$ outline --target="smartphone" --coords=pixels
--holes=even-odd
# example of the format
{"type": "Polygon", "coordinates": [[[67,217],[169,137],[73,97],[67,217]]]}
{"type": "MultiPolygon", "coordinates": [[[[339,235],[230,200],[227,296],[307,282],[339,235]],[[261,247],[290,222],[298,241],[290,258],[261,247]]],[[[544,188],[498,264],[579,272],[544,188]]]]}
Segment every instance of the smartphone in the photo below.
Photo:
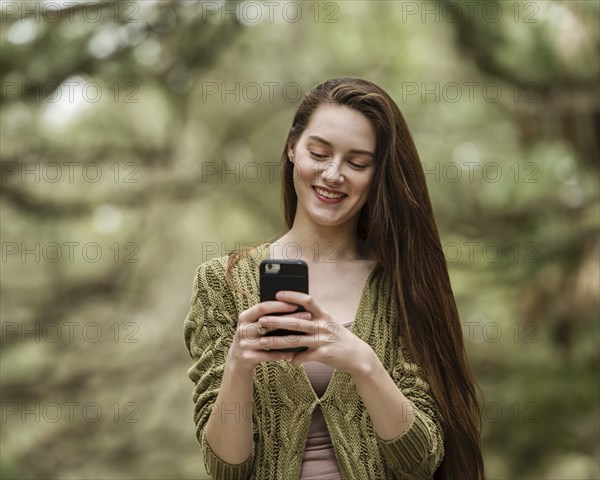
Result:
{"type": "MultiPolygon", "coordinates": [[[[267,301],[276,300],[276,293],[283,290],[296,291],[308,294],[308,266],[306,262],[302,260],[285,260],[269,259],[261,261],[260,268],[260,302],[267,301]]],[[[304,335],[306,333],[287,329],[277,329],[266,332],[265,336],[304,335]]],[[[305,346],[280,349],[275,349],[272,351],[295,352],[300,352],[309,349],[305,346]]],[[[291,313],[300,312],[305,310],[301,305],[296,311],[282,313],[278,312],[268,314],[273,316],[282,315],[288,315],[291,313]]]]}

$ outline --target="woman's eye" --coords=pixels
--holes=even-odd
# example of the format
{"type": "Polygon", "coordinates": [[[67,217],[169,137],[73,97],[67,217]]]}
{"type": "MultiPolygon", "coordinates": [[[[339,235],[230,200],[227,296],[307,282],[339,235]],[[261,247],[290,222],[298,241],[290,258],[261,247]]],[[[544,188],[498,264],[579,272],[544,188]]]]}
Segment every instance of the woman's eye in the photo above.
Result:
{"type": "Polygon", "coordinates": [[[327,156],[327,155],[314,152],[310,151],[310,155],[316,158],[321,159],[326,158],[327,156]]]}
{"type": "Polygon", "coordinates": [[[351,162],[349,162],[351,166],[355,167],[354,168],[362,170],[366,168],[367,167],[366,165],[358,164],[351,162]]]}

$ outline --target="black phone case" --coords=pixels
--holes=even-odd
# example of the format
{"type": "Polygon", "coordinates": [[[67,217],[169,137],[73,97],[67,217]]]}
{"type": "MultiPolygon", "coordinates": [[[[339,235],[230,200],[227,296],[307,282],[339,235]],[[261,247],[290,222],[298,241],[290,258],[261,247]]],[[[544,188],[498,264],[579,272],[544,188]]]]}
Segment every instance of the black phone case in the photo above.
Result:
{"type": "MultiPolygon", "coordinates": [[[[275,296],[278,291],[287,290],[296,291],[308,294],[308,266],[306,262],[302,260],[283,260],[272,259],[268,260],[263,260],[260,265],[260,301],[276,300],[275,296]],[[279,264],[279,271],[276,273],[270,273],[267,269],[268,264],[272,265],[279,264]]],[[[265,336],[305,335],[306,333],[284,329],[276,329],[266,333],[265,336]]],[[[271,351],[296,352],[300,352],[309,349],[305,346],[280,349],[274,349],[271,351]]],[[[300,312],[305,310],[301,305],[299,308],[291,313],[300,312]]],[[[283,315],[287,315],[290,313],[271,313],[272,316],[283,315]]]]}

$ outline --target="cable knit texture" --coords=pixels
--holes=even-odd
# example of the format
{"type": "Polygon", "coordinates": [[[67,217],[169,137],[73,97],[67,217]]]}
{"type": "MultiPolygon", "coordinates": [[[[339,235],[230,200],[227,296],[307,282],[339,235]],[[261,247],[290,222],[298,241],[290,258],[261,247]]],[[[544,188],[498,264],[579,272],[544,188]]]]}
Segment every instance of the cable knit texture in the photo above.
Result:
{"type": "MultiPolygon", "coordinates": [[[[233,277],[237,285],[252,295],[248,297],[230,288],[225,279],[227,256],[216,258],[199,265],[195,275],[190,309],[184,323],[185,343],[194,362],[187,374],[195,385],[192,397],[195,406],[193,416],[206,470],[216,480],[298,480],[313,410],[317,404],[321,406],[343,480],[372,479],[427,480],[432,478],[444,455],[443,422],[421,370],[408,355],[398,335],[398,321],[392,301],[390,283],[384,279],[380,265],[375,265],[370,272],[363,290],[355,320],[350,330],[370,345],[400,390],[414,405],[415,417],[408,429],[397,438],[387,441],[379,438],[350,375],[340,370],[335,369],[325,393],[319,400],[302,365],[292,365],[284,361],[263,362],[256,367],[253,374],[253,398],[252,413],[254,440],[251,454],[242,464],[229,464],[214,454],[205,436],[205,428],[219,390],[228,351],[234,336],[239,313],[259,302],[259,263],[269,255],[269,243],[264,243],[239,261],[233,270],[233,277]]],[[[244,409],[240,407],[239,416],[244,415],[244,409]]]]}

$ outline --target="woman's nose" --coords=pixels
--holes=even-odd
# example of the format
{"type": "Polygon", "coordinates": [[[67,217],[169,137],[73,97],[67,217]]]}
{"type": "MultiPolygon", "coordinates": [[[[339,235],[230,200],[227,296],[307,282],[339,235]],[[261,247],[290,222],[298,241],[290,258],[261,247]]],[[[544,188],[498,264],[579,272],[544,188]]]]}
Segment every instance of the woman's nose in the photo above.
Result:
{"type": "Polygon", "coordinates": [[[343,181],[343,177],[340,171],[340,165],[336,162],[327,162],[321,174],[322,177],[325,182],[334,184],[339,183],[343,181]]]}

